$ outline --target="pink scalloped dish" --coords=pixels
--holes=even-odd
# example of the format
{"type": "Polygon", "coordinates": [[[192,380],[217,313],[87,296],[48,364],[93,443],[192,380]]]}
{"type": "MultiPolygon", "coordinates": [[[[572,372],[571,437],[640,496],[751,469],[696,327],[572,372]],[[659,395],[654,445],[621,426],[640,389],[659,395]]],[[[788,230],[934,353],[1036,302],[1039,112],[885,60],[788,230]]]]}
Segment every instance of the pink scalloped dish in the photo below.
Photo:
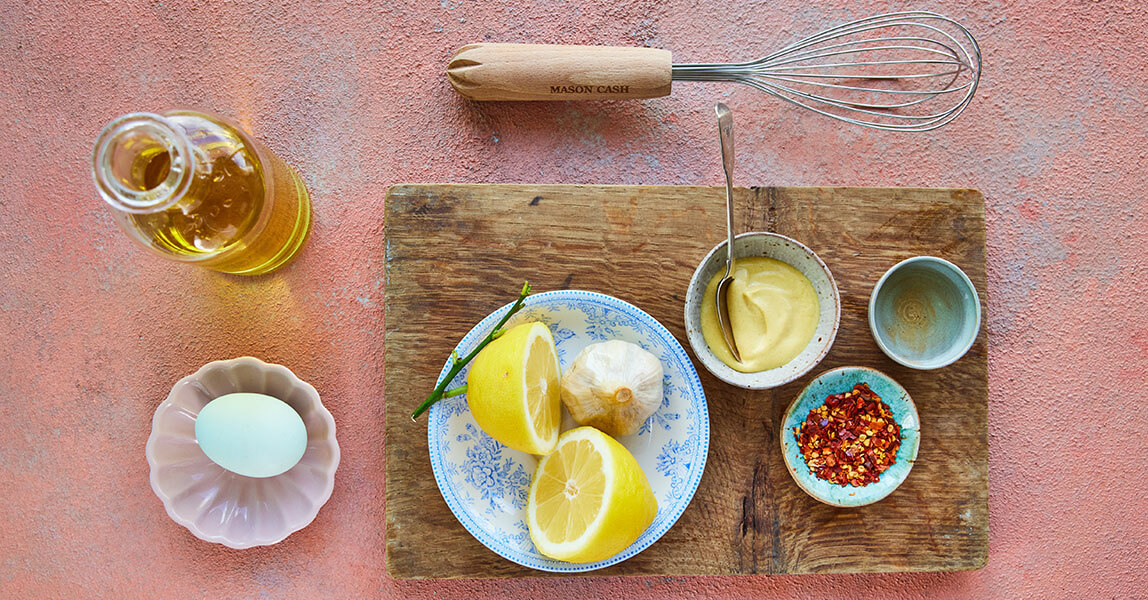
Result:
{"type": "Polygon", "coordinates": [[[295,376],[288,368],[247,357],[212,362],[177,382],[166,399],[156,409],[146,450],[152,488],[163,503],[169,516],[201,539],[237,549],[274,544],[311,523],[331,495],[340,458],[333,417],[323,405],[315,388],[295,376]],[[206,455],[197,441],[195,428],[198,412],[217,397],[239,392],[265,394],[286,402],[302,418],[307,434],[306,448],[299,462],[282,474],[263,478],[248,477],[224,469],[206,455]]]}

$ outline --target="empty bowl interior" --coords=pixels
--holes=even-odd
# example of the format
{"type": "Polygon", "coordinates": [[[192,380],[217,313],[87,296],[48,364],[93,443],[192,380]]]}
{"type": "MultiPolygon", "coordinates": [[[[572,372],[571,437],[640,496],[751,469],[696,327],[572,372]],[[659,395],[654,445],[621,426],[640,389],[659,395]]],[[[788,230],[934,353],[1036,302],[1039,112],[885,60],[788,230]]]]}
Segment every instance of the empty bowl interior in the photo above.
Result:
{"type": "Polygon", "coordinates": [[[946,263],[931,261],[918,261],[901,265],[888,274],[876,294],[873,307],[874,335],[892,357],[917,368],[929,368],[951,363],[965,353],[976,337],[979,326],[979,304],[975,291],[963,273],[946,263]]]}

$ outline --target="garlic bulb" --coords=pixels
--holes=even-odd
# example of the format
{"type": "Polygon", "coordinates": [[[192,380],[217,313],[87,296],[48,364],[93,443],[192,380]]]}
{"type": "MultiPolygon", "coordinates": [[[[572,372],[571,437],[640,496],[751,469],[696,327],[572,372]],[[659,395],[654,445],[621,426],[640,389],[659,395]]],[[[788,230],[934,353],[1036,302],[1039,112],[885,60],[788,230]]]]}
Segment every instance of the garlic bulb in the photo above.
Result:
{"type": "Polygon", "coordinates": [[[663,369],[659,359],[649,352],[632,343],[617,340],[588,345],[583,349],[563,375],[561,381],[561,399],[575,420],[581,425],[590,425],[614,437],[632,434],[657,410],[663,399],[663,369]]]}

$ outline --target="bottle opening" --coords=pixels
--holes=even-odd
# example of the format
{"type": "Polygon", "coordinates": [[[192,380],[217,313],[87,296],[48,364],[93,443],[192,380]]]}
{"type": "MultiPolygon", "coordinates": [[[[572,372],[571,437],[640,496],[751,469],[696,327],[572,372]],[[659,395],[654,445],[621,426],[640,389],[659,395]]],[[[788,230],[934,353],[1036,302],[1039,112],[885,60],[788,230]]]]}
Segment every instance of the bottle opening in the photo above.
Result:
{"type": "Polygon", "coordinates": [[[189,186],[194,159],[189,141],[183,131],[158,114],[133,113],[118,118],[107,125],[97,140],[93,160],[93,175],[102,197],[116,209],[134,213],[145,213],[163,210],[177,203],[189,186]]]}
{"type": "Polygon", "coordinates": [[[118,182],[125,187],[142,191],[154,190],[164,183],[170,172],[171,160],[170,152],[166,148],[157,147],[147,149],[131,155],[119,157],[119,160],[113,159],[112,167],[114,176],[118,182]]]}

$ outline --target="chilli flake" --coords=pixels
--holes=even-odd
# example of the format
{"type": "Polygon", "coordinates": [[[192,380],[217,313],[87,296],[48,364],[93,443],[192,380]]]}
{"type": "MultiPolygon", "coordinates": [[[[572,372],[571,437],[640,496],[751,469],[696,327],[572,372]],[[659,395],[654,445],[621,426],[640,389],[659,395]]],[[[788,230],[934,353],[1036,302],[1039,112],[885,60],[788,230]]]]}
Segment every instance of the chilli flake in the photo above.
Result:
{"type": "Polygon", "coordinates": [[[818,478],[840,485],[864,486],[878,481],[881,474],[896,462],[896,455],[901,442],[900,427],[894,419],[888,405],[864,383],[857,383],[850,392],[828,396],[822,405],[811,410],[803,424],[793,428],[794,436],[809,468],[818,478]]]}

